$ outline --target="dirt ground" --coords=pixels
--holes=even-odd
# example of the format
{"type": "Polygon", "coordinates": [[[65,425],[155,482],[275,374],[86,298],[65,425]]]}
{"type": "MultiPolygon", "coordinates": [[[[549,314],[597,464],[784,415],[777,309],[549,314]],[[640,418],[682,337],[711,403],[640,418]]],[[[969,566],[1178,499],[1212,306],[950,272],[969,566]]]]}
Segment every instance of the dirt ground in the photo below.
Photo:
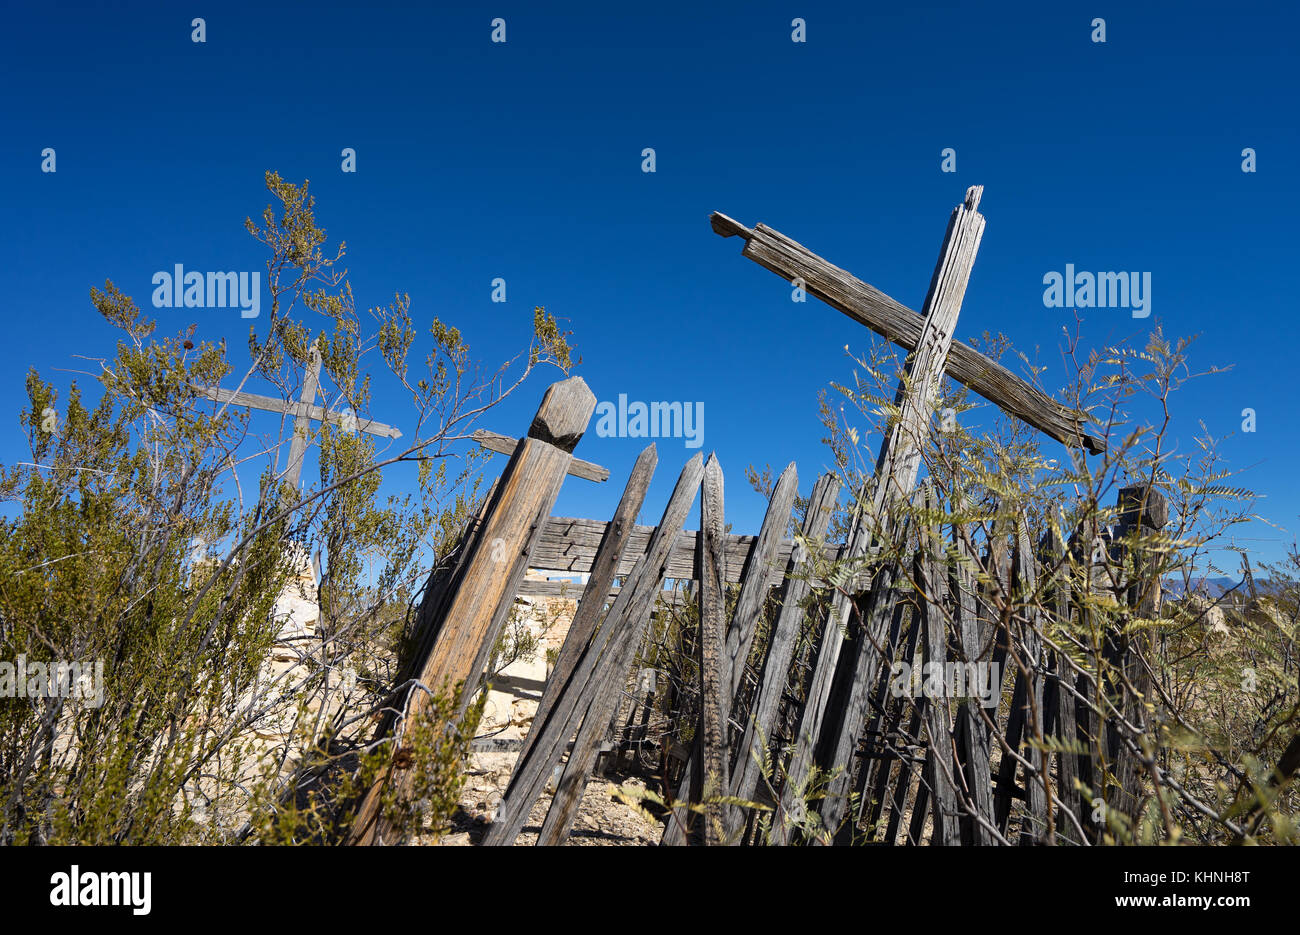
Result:
{"type": "MultiPolygon", "coordinates": [[[[588,784],[570,836],[566,844],[572,846],[657,846],[662,832],[661,826],[646,819],[636,811],[614,797],[616,782],[594,777],[588,784]]],[[[508,781],[516,754],[480,753],[472,756],[461,801],[461,811],[456,817],[453,832],[442,839],[441,844],[447,846],[475,844],[485,831],[508,781]]],[[[528,819],[515,845],[533,845],[551,802],[549,791],[534,806],[528,819]]],[[[639,780],[625,781],[628,787],[643,787],[639,780]]]]}
{"type": "MultiPolygon", "coordinates": [[[[545,649],[559,650],[572,615],[573,602],[545,602],[560,605],[558,616],[550,606],[539,607],[537,631],[542,647],[531,659],[517,661],[500,672],[493,684],[478,732],[480,738],[509,742],[523,739],[529,728],[549,672],[545,649]]],[[[567,845],[583,846],[630,845],[657,845],[663,828],[613,796],[617,781],[595,777],[588,783],[567,845]]],[[[473,845],[482,837],[505,791],[518,753],[485,751],[472,753],[466,771],[466,781],[451,834],[444,836],[439,843],[444,846],[473,845]]],[[[550,789],[534,806],[516,845],[534,845],[551,801],[550,789]]],[[[629,780],[628,787],[642,786],[639,780],[629,780]]]]}

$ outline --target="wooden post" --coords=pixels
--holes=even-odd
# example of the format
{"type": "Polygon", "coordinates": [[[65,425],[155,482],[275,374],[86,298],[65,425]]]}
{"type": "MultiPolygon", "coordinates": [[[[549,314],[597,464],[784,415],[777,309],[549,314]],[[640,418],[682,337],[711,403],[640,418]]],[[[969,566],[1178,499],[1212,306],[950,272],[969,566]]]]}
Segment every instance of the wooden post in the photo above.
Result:
{"type": "MultiPolygon", "coordinates": [[[[897,532],[898,520],[915,485],[924,441],[928,435],[932,411],[963,299],[986,222],[978,210],[982,186],[969,188],[964,203],[953,210],[924,306],[925,317],[917,347],[905,365],[906,374],[896,398],[900,413],[881,449],[876,468],[872,514],[876,519],[876,536],[886,542],[897,532]]],[[[847,809],[852,770],[847,769],[864,727],[870,692],[879,674],[881,661],[875,647],[881,644],[894,602],[893,586],[899,569],[891,560],[878,570],[862,615],[861,629],[853,643],[852,680],[847,701],[837,724],[828,725],[827,762],[841,768],[829,781],[821,812],[824,828],[837,829],[847,809]]]]}
{"type": "Polygon", "coordinates": [[[697,454],[684,468],[647,551],[622,589],[601,630],[610,630],[615,636],[589,683],[590,688],[573,710],[568,727],[561,731],[566,737],[572,728],[577,728],[577,737],[537,841],[539,846],[560,844],[568,836],[603,734],[614,712],[626,675],[642,640],[655,600],[658,596],[673,545],[679,535],[704,473],[701,455],[697,454]]]}
{"type": "MultiPolygon", "coordinates": [[[[761,682],[751,717],[738,748],[732,780],[731,796],[741,800],[752,801],[762,775],[760,762],[764,752],[759,745],[769,745],[804,616],[803,603],[812,586],[808,578],[797,574],[810,558],[801,544],[797,544],[791,556],[781,608],[768,649],[761,682]]],[[[825,474],[817,481],[810,496],[802,528],[804,540],[818,540],[825,535],[839,492],[839,479],[833,474],[825,474]]],[[[726,827],[728,840],[738,840],[744,819],[743,809],[733,806],[728,813],[726,827]]]]}
{"type": "MultiPolygon", "coordinates": [[[[440,626],[430,628],[431,645],[423,658],[418,681],[431,693],[460,687],[462,711],[477,688],[484,664],[526,569],[536,534],[550,513],[573,456],[571,452],[585,431],[597,400],[580,377],[573,377],[548,387],[526,438],[515,451],[503,473],[488,512],[440,626]]],[[[375,782],[363,799],[348,839],[353,844],[391,843],[392,828],[381,813],[380,797],[388,781],[396,783],[400,797],[410,782],[408,769],[396,765],[390,774],[375,782]]],[[[413,690],[406,699],[405,718],[419,717],[428,705],[428,694],[413,690]]]]}
{"type": "MultiPolygon", "coordinates": [[[[783,472],[775,486],[757,539],[741,578],[742,584],[726,639],[726,651],[723,661],[723,702],[722,721],[726,723],[739,690],[758,620],[777,571],[774,559],[789,520],[797,490],[797,472],[793,461],[783,472]]],[[[687,843],[686,826],[690,823],[678,808],[670,814],[661,844],[671,846],[687,843]]],[[[699,758],[693,751],[675,797],[679,801],[687,800],[698,781],[699,758]]],[[[739,828],[732,826],[725,830],[729,840],[738,837],[739,828]]],[[[736,769],[742,769],[742,760],[737,759],[736,769]]]]}
{"type": "MultiPolygon", "coordinates": [[[[1124,589],[1122,596],[1132,616],[1150,619],[1159,617],[1161,587],[1155,562],[1133,547],[1132,537],[1161,531],[1169,520],[1168,502],[1160,491],[1147,484],[1123,487],[1118,494],[1119,519],[1116,532],[1116,548],[1113,558],[1121,568],[1131,566],[1132,577],[1121,583],[1124,589]],[[1125,562],[1124,550],[1133,552],[1125,562]]],[[[1107,688],[1113,694],[1125,719],[1139,725],[1147,722],[1146,705],[1151,690],[1149,675],[1137,654],[1150,652],[1150,634],[1144,631],[1133,635],[1117,632],[1107,634],[1108,660],[1123,680],[1137,689],[1139,696],[1135,697],[1122,686],[1116,677],[1107,688]]],[[[1109,719],[1106,729],[1107,755],[1115,781],[1106,794],[1107,806],[1135,819],[1138,800],[1137,760],[1121,741],[1118,727],[1109,719]]]]}
{"type": "MultiPolygon", "coordinates": [[[[564,777],[555,795],[575,811],[603,729],[608,723],[611,711],[594,711],[604,686],[615,679],[623,648],[629,643],[635,649],[663,577],[665,567],[699,486],[703,472],[703,456],[697,454],[685,467],[645,554],[638,560],[593,639],[587,645],[566,684],[562,686],[544,721],[534,720],[528,758],[517,761],[501,810],[482,840],[485,845],[509,845],[517,837],[528,812],[541,793],[569,738],[580,732],[568,762],[575,774],[566,784],[564,777]]],[[[588,591],[583,600],[599,600],[599,592],[588,591]]]]}

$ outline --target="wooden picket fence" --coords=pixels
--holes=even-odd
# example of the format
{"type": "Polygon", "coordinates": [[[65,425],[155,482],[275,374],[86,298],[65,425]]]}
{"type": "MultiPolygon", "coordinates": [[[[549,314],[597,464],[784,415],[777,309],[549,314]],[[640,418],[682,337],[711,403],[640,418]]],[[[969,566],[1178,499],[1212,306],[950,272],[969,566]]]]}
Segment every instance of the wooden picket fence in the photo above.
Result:
{"type": "MultiPolygon", "coordinates": [[[[556,786],[537,843],[560,844],[568,837],[586,785],[602,751],[647,745],[662,754],[648,777],[669,804],[663,842],[786,844],[862,841],[941,844],[1082,843],[1096,840],[1104,808],[1079,790],[1109,788],[1107,807],[1123,809],[1135,796],[1133,755],[1090,705],[1099,687],[1043,640],[1083,612],[1069,592],[1065,547],[1050,533],[1032,538],[1023,518],[992,529],[948,522],[926,486],[917,494],[906,534],[911,568],[889,559],[835,585],[816,576],[815,569],[852,555],[851,543],[826,543],[827,529],[844,491],[830,473],[811,485],[797,539],[788,538],[799,484],[793,463],[777,479],[758,535],[724,535],[723,478],[718,460],[697,455],[684,466],[657,526],[635,526],[658,459],[653,444],[638,458],[610,522],[548,516],[565,472],[592,474],[555,457],[545,473],[521,484],[536,437],[512,444],[515,452],[454,561],[432,575],[422,609],[432,659],[450,663],[471,692],[479,687],[484,661],[517,594],[577,596],[577,608],[498,811],[481,843],[511,844],[551,782],[556,786]],[[646,680],[669,681],[638,662],[655,624],[688,602],[697,606],[695,689],[686,708],[651,732],[646,722],[656,704],[646,680]],[[931,668],[908,680],[901,665],[950,664],[940,691],[914,690],[935,683],[931,668]],[[588,577],[586,584],[521,580],[527,568],[588,577]],[[700,530],[683,528],[698,494],[700,530]],[[953,691],[956,674],[967,679],[967,691],[953,691]]],[[[1160,494],[1142,487],[1122,490],[1114,544],[1135,524],[1162,526],[1160,494]]],[[[1150,601],[1152,590],[1132,580],[1121,582],[1122,601],[1150,601]]],[[[554,386],[547,399],[587,390],[577,379],[554,386]]],[[[449,680],[426,665],[422,681],[431,687],[449,680]]],[[[1107,650],[1122,669],[1124,652],[1118,637],[1107,650]]],[[[1123,564],[1109,544],[1100,562],[1123,564]]]]}

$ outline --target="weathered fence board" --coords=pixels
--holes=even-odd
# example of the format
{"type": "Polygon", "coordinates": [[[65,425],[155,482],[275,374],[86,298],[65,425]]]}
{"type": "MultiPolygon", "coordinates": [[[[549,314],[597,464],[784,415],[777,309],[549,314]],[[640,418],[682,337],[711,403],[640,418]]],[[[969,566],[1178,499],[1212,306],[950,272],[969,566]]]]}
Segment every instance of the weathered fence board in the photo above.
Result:
{"type": "MultiPolygon", "coordinates": [[[[572,451],[583,435],[597,400],[580,377],[573,377],[548,387],[526,439],[519,445],[502,474],[487,515],[447,609],[420,668],[420,682],[431,692],[462,686],[462,711],[476,688],[488,655],[528,566],[537,532],[553,507],[572,458],[572,451]]],[[[350,839],[357,844],[382,844],[391,830],[381,811],[380,798],[387,781],[394,782],[400,798],[410,783],[410,771],[396,766],[392,774],[377,781],[365,794],[350,839]]],[[[428,694],[416,691],[407,698],[406,717],[418,717],[428,704],[428,694]]]]}
{"type": "MultiPolygon", "coordinates": [[[[809,558],[801,545],[791,554],[781,609],[769,644],[761,681],[751,715],[737,750],[731,793],[734,798],[751,802],[761,778],[764,749],[770,742],[804,615],[803,604],[813,585],[803,570],[809,558]]],[[[810,496],[801,532],[806,541],[819,541],[826,533],[839,492],[840,482],[834,474],[827,474],[818,479],[810,496]]],[[[728,812],[726,827],[729,839],[737,840],[743,823],[743,809],[733,806],[728,812]]]]}
{"type": "Polygon", "coordinates": [[[1024,680],[1024,731],[1027,741],[1024,757],[1028,762],[1025,778],[1028,806],[1021,838],[1022,843],[1052,842],[1051,796],[1050,772],[1044,767],[1047,761],[1043,753],[1044,733],[1044,679],[1045,665],[1042,622],[1040,610],[1035,561],[1025,520],[1022,514],[1017,521],[1017,534],[1013,560],[1012,591],[1021,603],[1019,639],[1013,641],[1017,651],[1018,677],[1024,680]]]}
{"type": "MultiPolygon", "coordinates": [[[[560,574],[580,574],[590,571],[596,551],[608,525],[602,521],[563,517],[550,517],[542,528],[532,567],[560,574]]],[[[698,547],[696,530],[684,530],[668,561],[666,577],[673,580],[690,580],[695,578],[696,567],[695,558],[698,547]]],[[[738,582],[749,563],[757,542],[757,536],[728,534],[723,541],[729,584],[738,582]]],[[[655,527],[637,525],[632,531],[618,570],[618,577],[625,577],[646,549],[655,527]]],[[[772,561],[778,567],[783,567],[789,560],[795,543],[789,539],[781,539],[775,546],[772,561]]],[[[840,546],[831,544],[828,548],[828,559],[839,558],[846,550],[840,546]]]]}
{"type": "Polygon", "coordinates": [[[698,641],[699,659],[700,714],[697,749],[699,768],[699,795],[692,795],[693,801],[705,803],[705,843],[714,846],[722,843],[722,808],[719,799],[729,787],[726,756],[727,716],[731,694],[728,690],[730,682],[726,664],[725,567],[722,538],[724,529],[724,483],[721,469],[715,454],[707,461],[701,495],[701,519],[699,589],[700,632],[698,641]]]}
{"type": "MultiPolygon", "coordinates": [[[[734,697],[739,690],[758,620],[773,582],[778,576],[777,551],[789,520],[797,490],[797,470],[792,462],[783,472],[773,490],[764,519],[744,573],[731,624],[727,632],[724,666],[726,690],[723,701],[722,717],[724,724],[730,716],[734,697]]],[[[678,845],[686,842],[688,821],[684,821],[680,809],[671,813],[661,844],[678,845]]],[[[679,799],[697,782],[698,760],[693,756],[688,763],[678,794],[679,799]]],[[[725,784],[719,794],[726,794],[725,784]]]]}
{"type": "MultiPolygon", "coordinates": [[[[535,719],[530,730],[540,732],[528,758],[517,761],[497,818],[484,837],[484,844],[510,844],[519,833],[530,809],[542,791],[569,738],[579,733],[566,772],[555,797],[572,801],[575,784],[578,800],[595,756],[592,727],[589,718],[607,683],[614,682],[624,646],[639,643],[640,635],[663,576],[663,568],[699,486],[703,470],[702,455],[697,455],[685,466],[649,546],[611,608],[544,721],[535,719]],[[578,759],[585,761],[586,769],[580,778],[576,776],[578,759]],[[579,729],[579,723],[587,724],[586,737],[579,729]]],[[[599,730],[602,734],[613,712],[606,711],[599,730]]]]}
{"type": "MultiPolygon", "coordinates": [[[[658,460],[656,447],[652,442],[638,457],[630,474],[627,485],[593,561],[591,573],[534,715],[534,723],[543,723],[594,634],[605,606],[618,564],[644,500],[658,460]]],[[[531,729],[525,737],[521,759],[525,759],[537,734],[531,729]]]]}
{"type": "MultiPolygon", "coordinates": [[[[545,752],[545,770],[539,775],[543,782],[558,758],[558,746],[576,731],[577,737],[538,838],[538,845],[559,844],[568,834],[601,741],[615,709],[629,667],[641,641],[664,575],[664,568],[703,477],[703,455],[696,455],[682,471],[648,550],[607,615],[600,632],[611,634],[604,652],[588,668],[581,663],[572,680],[579,687],[564,724],[551,733],[556,739],[545,752]]],[[[529,802],[535,801],[542,790],[535,785],[530,789],[529,802]]],[[[560,709],[558,705],[550,720],[555,721],[560,709]]],[[[508,834],[512,841],[518,829],[508,834]]],[[[593,655],[594,645],[587,653],[593,655]]]]}
{"type": "MultiPolygon", "coordinates": [[[[990,780],[990,759],[989,734],[981,699],[968,698],[961,706],[959,730],[957,737],[957,754],[961,762],[971,808],[963,820],[963,843],[970,845],[992,845],[994,841],[989,828],[994,816],[990,780]]],[[[972,559],[968,537],[955,531],[955,560],[952,565],[950,579],[956,621],[965,662],[987,666],[992,662],[991,634],[980,626],[974,578],[971,572],[972,559]]],[[[991,714],[996,717],[998,697],[995,693],[991,714]]],[[[998,687],[987,682],[990,692],[998,687]]]]}
{"type": "MultiPolygon", "coordinates": [[[[957,800],[956,763],[953,750],[949,691],[951,687],[945,679],[940,697],[928,697],[926,706],[927,772],[933,803],[933,840],[936,844],[956,846],[961,843],[957,800]]],[[[943,667],[948,661],[948,643],[943,594],[947,584],[946,568],[940,559],[940,539],[928,516],[924,523],[918,524],[921,531],[921,546],[916,564],[916,577],[924,636],[924,664],[943,667]]],[[[926,496],[927,515],[935,510],[932,497],[926,496]]],[[[933,684],[928,677],[922,684],[933,684]]]]}

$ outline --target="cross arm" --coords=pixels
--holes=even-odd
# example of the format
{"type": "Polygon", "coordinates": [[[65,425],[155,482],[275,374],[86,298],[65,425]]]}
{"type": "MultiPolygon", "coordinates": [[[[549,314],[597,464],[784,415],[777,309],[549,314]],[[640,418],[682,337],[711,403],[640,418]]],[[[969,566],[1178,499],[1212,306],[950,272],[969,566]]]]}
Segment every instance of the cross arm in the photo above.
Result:
{"type": "MultiPolygon", "coordinates": [[[[922,316],[817,255],[795,241],[761,223],[752,229],[717,211],[710,216],[711,228],[721,237],[741,236],[746,242],[742,254],[790,282],[800,277],[807,292],[908,350],[914,352],[922,332],[922,316]]],[[[953,342],[944,368],[948,375],[1011,414],[1070,447],[1084,447],[1094,454],[1106,451],[1106,441],[1085,431],[1086,415],[1062,405],[997,362],[962,342],[953,342]]]]}
{"type": "MultiPolygon", "coordinates": [[[[328,410],[318,406],[239,391],[233,391],[221,388],[195,385],[195,389],[199,394],[215,401],[297,417],[305,417],[316,421],[342,424],[342,413],[328,410]]],[[[356,416],[356,429],[369,434],[394,439],[400,438],[402,434],[397,428],[356,416]]]]}
{"type": "MultiPolygon", "coordinates": [[[[508,455],[513,454],[520,441],[509,436],[483,429],[473,431],[471,437],[482,447],[495,452],[508,455]]],[[[567,473],[573,476],[596,482],[605,482],[610,476],[610,471],[605,467],[573,457],[569,465],[567,473]]]]}

